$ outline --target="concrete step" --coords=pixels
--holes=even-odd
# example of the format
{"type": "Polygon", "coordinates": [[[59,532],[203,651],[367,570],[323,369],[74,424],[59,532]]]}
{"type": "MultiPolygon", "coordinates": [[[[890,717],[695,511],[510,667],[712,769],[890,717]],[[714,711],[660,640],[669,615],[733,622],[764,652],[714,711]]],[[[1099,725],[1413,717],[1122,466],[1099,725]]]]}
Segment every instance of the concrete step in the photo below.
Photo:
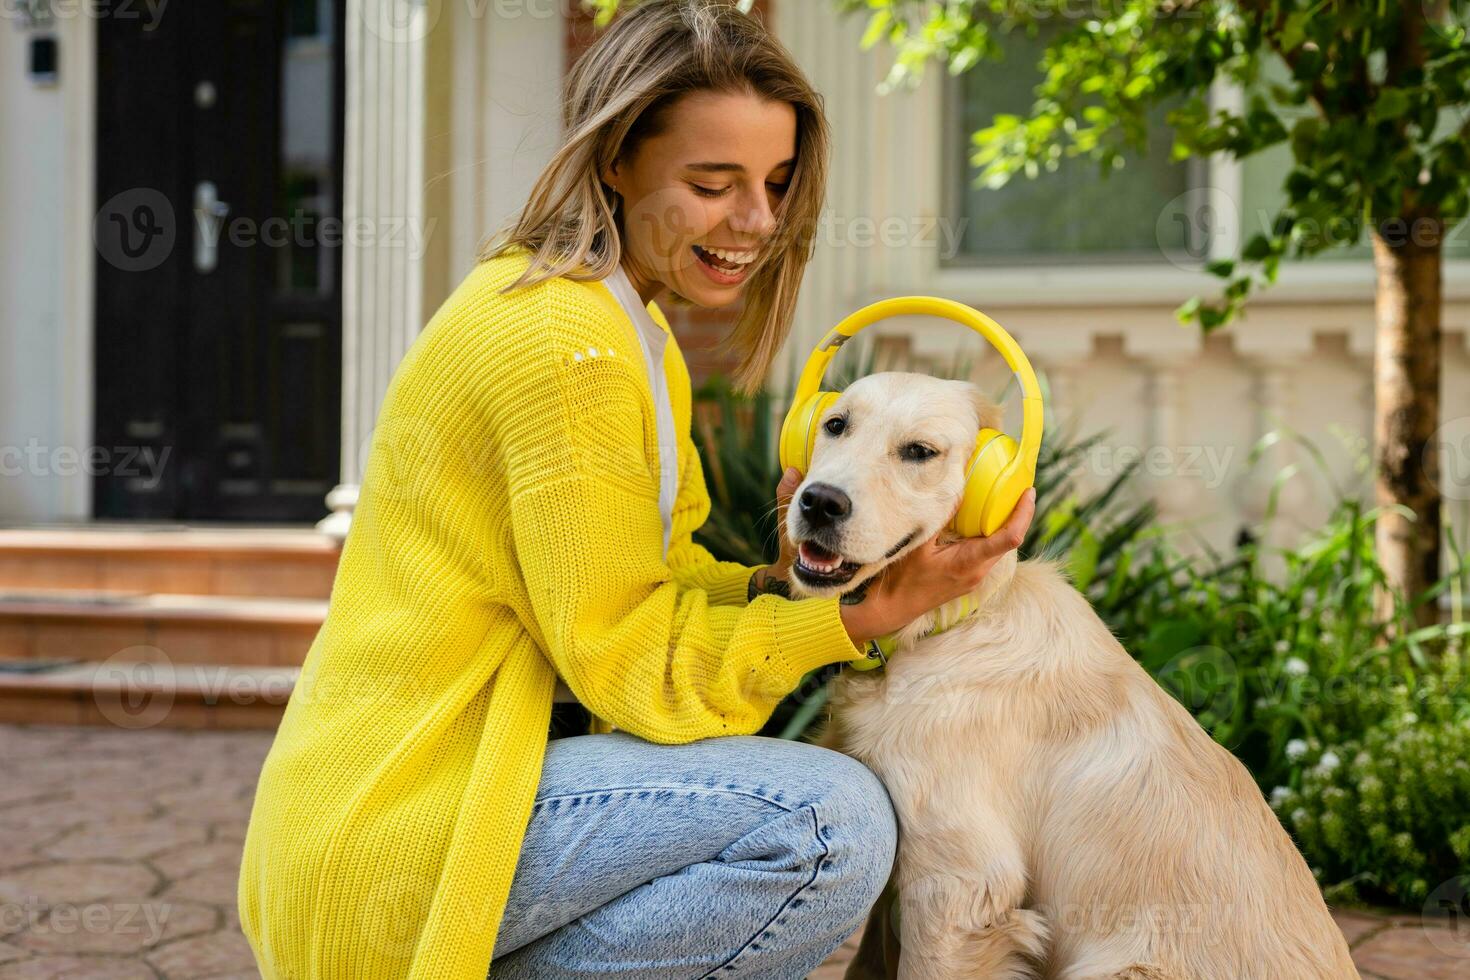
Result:
{"type": "Polygon", "coordinates": [[[328,602],[320,599],[152,593],[147,591],[0,588],[0,662],[46,659],[108,660],[112,658],[147,660],[159,655],[173,664],[199,664],[238,668],[300,666],[325,617],[328,602]]]}
{"type": "Polygon", "coordinates": [[[229,729],[274,729],[278,724],[300,671],[298,667],[250,667],[172,663],[162,659],[113,659],[106,662],[58,659],[0,662],[0,723],[95,725],[137,730],[147,728],[229,729]]]}
{"type": "Polygon", "coordinates": [[[140,590],[144,592],[325,599],[329,597],[340,553],[340,541],[312,530],[284,527],[248,528],[208,528],[169,524],[161,525],[94,525],[0,528],[0,589],[140,590]]]}

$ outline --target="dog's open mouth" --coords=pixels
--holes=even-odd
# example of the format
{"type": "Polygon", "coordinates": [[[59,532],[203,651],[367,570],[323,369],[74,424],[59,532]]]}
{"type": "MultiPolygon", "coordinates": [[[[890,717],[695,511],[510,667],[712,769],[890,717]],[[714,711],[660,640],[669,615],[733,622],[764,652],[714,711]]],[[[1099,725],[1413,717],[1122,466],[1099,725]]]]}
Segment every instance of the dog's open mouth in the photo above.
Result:
{"type": "Polygon", "coordinates": [[[793,571],[803,583],[815,586],[841,585],[849,581],[861,567],[861,563],[844,560],[841,555],[821,546],[814,541],[805,541],[800,543],[797,556],[793,564],[793,571]]]}

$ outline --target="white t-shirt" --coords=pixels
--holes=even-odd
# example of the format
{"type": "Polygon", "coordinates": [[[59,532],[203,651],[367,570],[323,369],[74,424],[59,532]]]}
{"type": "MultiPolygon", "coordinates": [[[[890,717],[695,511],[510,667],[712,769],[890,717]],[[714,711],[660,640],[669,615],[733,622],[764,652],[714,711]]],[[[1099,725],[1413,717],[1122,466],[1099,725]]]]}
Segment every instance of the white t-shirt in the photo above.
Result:
{"type": "Polygon", "coordinates": [[[663,366],[664,351],[669,337],[653,319],[620,263],[611,275],[603,280],[635,326],[654,398],[659,452],[660,487],[659,499],[664,535],[664,554],[668,554],[673,508],[677,490],[678,473],[677,440],[667,381],[663,366]]]}

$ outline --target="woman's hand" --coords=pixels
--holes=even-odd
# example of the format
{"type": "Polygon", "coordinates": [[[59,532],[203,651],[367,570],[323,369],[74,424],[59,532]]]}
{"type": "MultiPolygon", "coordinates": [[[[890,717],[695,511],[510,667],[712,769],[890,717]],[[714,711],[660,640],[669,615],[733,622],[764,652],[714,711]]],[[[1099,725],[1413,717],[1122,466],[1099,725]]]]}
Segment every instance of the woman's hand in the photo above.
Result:
{"type": "Polygon", "coordinates": [[[788,507],[795,490],[800,484],[803,478],[802,472],[795,467],[788,467],[778,485],[776,492],[777,514],[777,532],[779,540],[779,558],[765,570],[767,576],[783,580],[788,578],[790,568],[795,558],[796,550],[791,544],[786,533],[786,516],[788,507]]]}
{"type": "Polygon", "coordinates": [[[946,531],[942,530],[870,581],[862,601],[840,607],[844,625],[856,646],[904,627],[927,612],[977,589],[996,562],[1021,545],[1035,512],[1035,490],[1033,486],[1024,492],[1005,524],[989,536],[977,536],[942,544],[937,541],[946,531]]]}

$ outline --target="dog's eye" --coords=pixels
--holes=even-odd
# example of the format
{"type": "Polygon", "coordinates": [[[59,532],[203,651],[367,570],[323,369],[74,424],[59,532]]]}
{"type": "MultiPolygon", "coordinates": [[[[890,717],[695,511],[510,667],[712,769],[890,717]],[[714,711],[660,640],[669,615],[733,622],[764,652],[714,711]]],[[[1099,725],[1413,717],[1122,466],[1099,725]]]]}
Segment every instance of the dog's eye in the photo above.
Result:
{"type": "Polygon", "coordinates": [[[835,416],[824,422],[824,427],[829,434],[836,435],[840,435],[845,427],[845,419],[841,416],[835,416]]]}
{"type": "Polygon", "coordinates": [[[913,460],[925,460],[937,455],[937,452],[920,443],[910,443],[903,447],[900,454],[904,459],[913,460]]]}

